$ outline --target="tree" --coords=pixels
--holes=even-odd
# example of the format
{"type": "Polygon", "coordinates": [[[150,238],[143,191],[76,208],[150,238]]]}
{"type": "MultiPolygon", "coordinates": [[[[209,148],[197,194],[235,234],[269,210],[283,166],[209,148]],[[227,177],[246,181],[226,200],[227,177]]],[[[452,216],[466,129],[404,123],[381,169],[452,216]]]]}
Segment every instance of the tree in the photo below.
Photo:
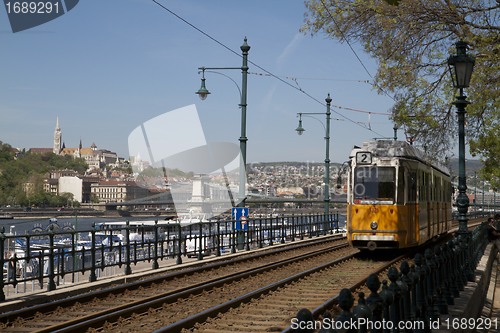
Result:
{"type": "Polygon", "coordinates": [[[450,54],[455,54],[454,43],[460,40],[468,42],[470,46],[469,52],[477,57],[470,88],[466,92],[471,103],[467,108],[467,135],[472,155],[479,155],[487,167],[482,172],[492,180],[500,178],[500,165],[498,161],[500,107],[500,94],[498,88],[500,77],[500,36],[499,17],[500,1],[496,0],[340,0],[306,0],[307,11],[302,31],[314,34],[324,33],[343,42],[360,43],[368,54],[378,61],[378,69],[373,84],[379,92],[391,95],[395,101],[391,111],[396,124],[405,128],[406,132],[435,156],[444,156],[455,142],[457,134],[456,118],[452,104],[455,93],[447,69],[447,60],[450,54]]]}
{"type": "MultiPolygon", "coordinates": [[[[47,175],[51,171],[69,169],[74,170],[83,175],[88,166],[83,158],[75,159],[70,156],[58,156],[52,153],[44,154],[38,154],[28,153],[16,155],[11,146],[0,141],[0,205],[5,204],[12,204],[29,205],[33,204],[42,206],[51,205],[61,205],[57,198],[44,193],[43,182],[47,175]]],[[[63,199],[62,204],[67,204],[67,199],[63,199]]]]}

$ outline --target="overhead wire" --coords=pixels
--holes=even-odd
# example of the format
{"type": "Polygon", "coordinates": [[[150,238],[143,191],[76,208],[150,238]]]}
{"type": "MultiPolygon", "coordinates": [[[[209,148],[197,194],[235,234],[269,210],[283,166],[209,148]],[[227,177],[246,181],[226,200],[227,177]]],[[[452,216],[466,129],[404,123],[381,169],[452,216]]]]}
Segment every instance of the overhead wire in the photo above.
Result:
{"type": "MultiPolygon", "coordinates": [[[[290,76],[282,76],[283,78],[288,79],[294,82],[301,91],[302,89],[297,80],[317,80],[334,81],[351,82],[364,83],[372,85],[368,80],[354,80],[342,79],[320,78],[302,78],[290,76]]],[[[357,109],[335,105],[331,105],[339,109],[343,109],[355,112],[359,112],[363,113],[379,115],[385,115],[390,116],[390,113],[382,112],[376,112],[357,109]]],[[[271,76],[266,73],[249,72],[248,74],[263,76],[271,76]]]]}
{"type": "Polygon", "coordinates": [[[347,44],[355,56],[358,61],[373,81],[373,85],[375,86],[387,96],[393,100],[396,101],[394,97],[386,92],[385,90],[376,83],[373,77],[357,53],[354,49],[349,40],[348,40],[332,14],[330,10],[326,5],[324,2],[324,0],[320,0],[321,3],[336,27],[338,31],[341,35],[343,39],[347,44]]]}
{"type": "MultiPolygon", "coordinates": [[[[160,7],[168,12],[183,22],[213,41],[232,53],[239,57],[243,56],[226,45],[210,35],[204,31],[180,16],[156,0],[151,0],[155,3],[160,7]]],[[[298,85],[296,86],[286,81],[282,78],[265,69],[259,65],[248,59],[248,62],[261,70],[267,74],[267,75],[272,77],[294,89],[302,93],[314,101],[322,105],[323,106],[327,106],[323,102],[319,100],[303,89],[299,86],[297,81],[293,81],[298,85]]],[[[367,126],[346,116],[338,111],[331,110],[336,114],[348,121],[369,131],[379,136],[384,136],[371,128],[370,124],[367,126]]],[[[333,106],[335,107],[353,111],[354,109],[343,107],[333,106]]],[[[367,70],[364,64],[361,65],[367,70]]],[[[371,112],[367,112],[370,114],[376,114],[371,112]]],[[[360,60],[357,54],[356,57],[360,60]]]]}

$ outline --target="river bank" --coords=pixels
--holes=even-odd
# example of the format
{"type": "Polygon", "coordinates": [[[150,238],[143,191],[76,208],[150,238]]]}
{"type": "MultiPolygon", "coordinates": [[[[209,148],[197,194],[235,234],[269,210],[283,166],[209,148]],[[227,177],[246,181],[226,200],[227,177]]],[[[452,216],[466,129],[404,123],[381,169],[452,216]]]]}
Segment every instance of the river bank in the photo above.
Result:
{"type": "Polygon", "coordinates": [[[132,217],[157,218],[161,219],[168,218],[173,218],[175,214],[167,214],[154,211],[145,211],[133,212],[118,210],[101,211],[91,210],[39,210],[25,211],[20,210],[14,211],[2,212],[0,216],[4,219],[16,220],[17,219],[29,219],[60,218],[78,218],[82,217],[91,218],[121,218],[132,217]]]}

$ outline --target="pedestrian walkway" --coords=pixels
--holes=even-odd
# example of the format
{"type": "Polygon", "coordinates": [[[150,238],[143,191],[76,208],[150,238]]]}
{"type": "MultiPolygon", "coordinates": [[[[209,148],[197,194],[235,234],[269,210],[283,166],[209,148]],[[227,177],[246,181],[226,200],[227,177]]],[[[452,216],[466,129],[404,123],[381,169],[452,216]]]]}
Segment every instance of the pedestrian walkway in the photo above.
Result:
{"type": "MultiPolygon", "coordinates": [[[[494,332],[496,333],[500,331],[500,252],[496,251],[496,256],[494,260],[491,275],[488,291],[485,301],[482,313],[481,314],[481,318],[487,318],[491,319],[491,327],[487,330],[481,330],[481,332],[494,332]]],[[[492,246],[492,251],[496,250],[492,246]]]]}
{"type": "Polygon", "coordinates": [[[493,332],[498,333],[500,329],[500,254],[491,242],[486,248],[481,260],[476,269],[475,277],[475,282],[468,282],[463,291],[460,292],[460,297],[455,299],[455,304],[449,307],[449,314],[440,316],[440,329],[432,331],[439,333],[452,332],[493,332]]]}

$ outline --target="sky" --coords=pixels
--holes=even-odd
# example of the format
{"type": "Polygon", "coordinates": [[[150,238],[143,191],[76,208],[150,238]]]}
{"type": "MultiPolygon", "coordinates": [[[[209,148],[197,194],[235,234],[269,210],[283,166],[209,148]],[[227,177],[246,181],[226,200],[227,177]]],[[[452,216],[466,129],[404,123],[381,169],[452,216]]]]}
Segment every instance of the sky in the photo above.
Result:
{"type": "MultiPolygon", "coordinates": [[[[51,21],[24,31],[13,33],[4,7],[0,7],[0,140],[17,148],[52,147],[55,124],[58,116],[65,147],[78,147],[80,140],[85,148],[94,143],[101,149],[109,149],[128,159],[128,136],[138,127],[161,114],[195,104],[206,141],[238,143],[241,129],[240,95],[241,83],[241,69],[231,69],[205,74],[207,89],[212,93],[202,102],[195,93],[200,87],[199,67],[242,67],[241,48],[245,36],[250,47],[246,130],[247,134],[247,162],[277,162],[282,161],[323,162],[325,157],[325,99],[329,93],[332,99],[330,158],[334,163],[346,161],[353,146],[376,137],[393,137],[393,125],[388,116],[394,100],[385,95],[379,95],[368,82],[376,72],[376,63],[366,55],[358,44],[349,45],[332,40],[321,34],[313,36],[300,32],[306,9],[302,0],[260,0],[251,2],[238,0],[184,1],[157,0],[160,4],[175,13],[177,17],[151,0],[86,0],[80,2],[70,11],[51,21]],[[308,116],[301,118],[305,131],[301,137],[296,132],[299,112],[321,113],[315,119],[308,116]],[[266,70],[281,79],[266,75],[266,70]]],[[[191,136],[189,126],[184,126],[178,136],[179,143],[191,136]]],[[[176,144],[171,137],[165,144],[176,144]]],[[[398,135],[401,140],[405,136],[401,130],[398,135]]]]}

